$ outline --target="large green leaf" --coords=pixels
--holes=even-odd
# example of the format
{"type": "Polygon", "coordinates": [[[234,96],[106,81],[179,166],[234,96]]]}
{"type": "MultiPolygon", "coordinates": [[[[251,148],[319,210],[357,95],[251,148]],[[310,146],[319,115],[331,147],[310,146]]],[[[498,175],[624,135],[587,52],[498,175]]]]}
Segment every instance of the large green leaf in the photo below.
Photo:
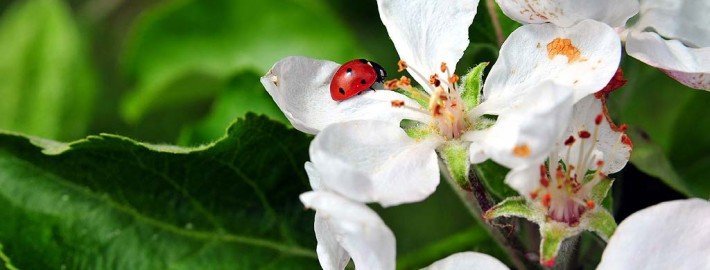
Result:
{"type": "Polygon", "coordinates": [[[136,81],[136,89],[126,98],[122,111],[125,118],[133,122],[140,120],[148,111],[168,105],[174,106],[176,102],[189,103],[197,99],[215,95],[216,90],[207,86],[196,85],[187,89],[181,88],[177,90],[182,97],[167,102],[164,97],[176,94],[172,87],[177,80],[195,72],[207,74],[221,80],[242,70],[255,70],[262,74],[278,60],[289,55],[306,55],[310,57],[331,59],[335,61],[343,61],[363,56],[352,36],[330,9],[319,0],[298,1],[292,0],[241,1],[219,0],[209,1],[182,0],[170,2],[147,12],[137,23],[128,44],[123,65],[130,77],[136,81]]]}
{"type": "Polygon", "coordinates": [[[639,169],[653,176],[660,178],[673,188],[689,196],[710,198],[710,183],[707,179],[707,170],[710,166],[710,156],[706,154],[710,146],[710,120],[706,116],[710,111],[710,96],[707,92],[690,89],[663,74],[659,71],[628,57],[623,67],[625,76],[628,80],[627,86],[611,94],[609,104],[611,114],[620,121],[629,125],[629,134],[634,144],[631,160],[639,169]]]}
{"type": "Polygon", "coordinates": [[[0,128],[58,139],[74,139],[83,136],[91,116],[91,110],[95,89],[95,81],[87,57],[87,49],[81,39],[78,27],[71,17],[70,10],[62,1],[50,0],[31,0],[27,1],[17,1],[3,15],[0,25],[0,128]]]}
{"type": "Polygon", "coordinates": [[[14,265],[22,269],[262,269],[314,269],[318,267],[315,252],[315,239],[312,231],[313,213],[305,210],[298,200],[298,194],[309,189],[302,167],[307,155],[307,137],[276,122],[250,114],[230,127],[227,136],[212,145],[196,148],[144,144],[122,137],[111,135],[94,136],[68,144],[4,133],[0,137],[0,242],[14,265]]]}

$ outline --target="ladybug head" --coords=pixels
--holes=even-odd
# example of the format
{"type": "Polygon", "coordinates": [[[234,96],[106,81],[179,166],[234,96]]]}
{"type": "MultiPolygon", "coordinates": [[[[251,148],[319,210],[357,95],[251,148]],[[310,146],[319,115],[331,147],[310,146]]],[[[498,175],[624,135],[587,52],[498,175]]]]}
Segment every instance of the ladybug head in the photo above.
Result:
{"type": "Polygon", "coordinates": [[[387,78],[387,74],[384,68],[380,65],[374,62],[370,61],[368,61],[368,64],[372,66],[374,69],[377,75],[377,82],[382,83],[383,83],[386,78],[387,78]]]}

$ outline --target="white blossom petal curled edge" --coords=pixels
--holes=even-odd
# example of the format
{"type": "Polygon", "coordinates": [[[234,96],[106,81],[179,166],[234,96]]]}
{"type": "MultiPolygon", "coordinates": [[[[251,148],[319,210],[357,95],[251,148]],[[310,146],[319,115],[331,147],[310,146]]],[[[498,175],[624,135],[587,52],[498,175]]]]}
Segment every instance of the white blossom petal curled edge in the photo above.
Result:
{"type": "Polygon", "coordinates": [[[618,34],[606,24],[590,20],[586,20],[568,28],[562,28],[549,24],[526,25],[519,28],[510,35],[501,48],[500,57],[492,68],[485,83],[483,92],[486,102],[507,103],[513,103],[523,92],[528,91],[545,81],[550,80],[561,86],[567,87],[574,92],[574,98],[575,102],[604,88],[617,71],[621,55],[621,44],[618,34]]]}
{"type": "Polygon", "coordinates": [[[344,269],[351,256],[357,269],[381,269],[386,270],[395,269],[395,259],[396,255],[395,238],[392,232],[375,212],[364,205],[347,199],[327,191],[312,191],[304,193],[299,197],[305,206],[316,211],[314,230],[318,241],[317,252],[322,268],[328,270],[333,269],[337,270],[344,269]]]}
{"type": "Polygon", "coordinates": [[[632,56],[647,64],[660,69],[671,77],[689,87],[710,91],[710,26],[710,2],[705,0],[687,0],[683,1],[671,0],[643,0],[641,4],[641,11],[638,22],[630,30],[626,40],[627,53],[632,56]]]}
{"type": "Polygon", "coordinates": [[[509,268],[504,264],[492,256],[486,254],[474,252],[461,252],[448,256],[448,257],[438,261],[427,267],[421,270],[461,270],[465,269],[470,270],[508,270],[509,268]]]}
{"type": "Polygon", "coordinates": [[[368,203],[377,202],[386,207],[401,204],[421,201],[434,192],[439,183],[439,174],[438,161],[435,149],[441,140],[435,135],[429,139],[417,140],[411,138],[397,125],[381,121],[356,120],[331,125],[324,129],[313,141],[310,148],[310,156],[321,177],[321,186],[356,201],[368,203]]]}
{"type": "Polygon", "coordinates": [[[427,122],[430,118],[428,114],[404,108],[392,108],[391,100],[401,100],[406,105],[416,105],[417,103],[403,95],[390,91],[368,91],[356,97],[340,102],[334,101],[330,94],[329,86],[334,73],[339,68],[339,64],[329,61],[318,60],[299,56],[291,56],[283,59],[276,63],[268,73],[261,78],[261,82],[281,110],[296,129],[309,134],[315,134],[330,124],[355,119],[372,119],[399,123],[403,118],[427,122]]]}
{"type": "Polygon", "coordinates": [[[504,13],[509,17],[521,23],[552,23],[558,26],[565,27],[571,26],[585,19],[591,19],[605,23],[613,27],[624,27],[628,19],[635,15],[639,9],[638,1],[634,0],[597,0],[593,1],[585,0],[538,0],[534,1],[522,0],[496,0],[504,13]]]}
{"type": "Polygon", "coordinates": [[[710,202],[700,199],[689,199],[662,203],[637,212],[625,219],[618,227],[609,241],[603,254],[601,262],[597,269],[601,270],[632,269],[710,269],[710,214],[710,202]]]}
{"type": "MultiPolygon", "coordinates": [[[[427,86],[430,74],[438,74],[440,78],[448,78],[448,74],[443,74],[440,68],[443,61],[453,71],[468,45],[468,30],[477,12],[478,0],[454,0],[440,1],[418,0],[377,0],[381,21],[386,27],[389,35],[393,42],[400,57],[410,67],[409,72],[420,85],[427,86]],[[418,71],[425,74],[416,74],[413,69],[418,71]]],[[[427,91],[432,90],[425,87],[427,91]]]]}

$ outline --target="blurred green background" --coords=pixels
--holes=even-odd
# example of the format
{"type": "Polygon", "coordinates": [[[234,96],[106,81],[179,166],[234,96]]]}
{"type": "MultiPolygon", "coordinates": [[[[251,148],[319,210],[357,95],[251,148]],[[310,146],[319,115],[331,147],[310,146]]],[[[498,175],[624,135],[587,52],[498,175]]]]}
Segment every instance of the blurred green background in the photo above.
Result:
{"type": "MultiPolygon", "coordinates": [[[[380,20],[374,0],[345,1],[339,0],[176,0],[172,1],[80,0],[0,1],[0,129],[62,141],[73,141],[91,134],[112,133],[151,143],[199,146],[222,138],[230,123],[250,112],[261,114],[284,124],[289,124],[257,79],[277,61],[292,54],[341,62],[356,58],[368,58],[381,64],[395,75],[397,55],[380,20]]],[[[707,93],[682,86],[656,70],[625,56],[622,64],[629,84],[611,96],[610,111],[614,118],[629,125],[635,147],[631,165],[619,175],[614,195],[618,221],[637,210],[660,201],[691,196],[706,198],[710,197],[710,182],[705,179],[710,165],[710,123],[707,116],[710,99],[707,93]]],[[[422,203],[378,210],[397,235],[400,269],[420,267],[455,251],[477,250],[502,256],[499,248],[467,212],[448,185],[442,184],[434,197],[422,203]]],[[[456,72],[462,74],[477,63],[496,60],[498,46],[489,15],[483,1],[470,32],[471,43],[456,72]]],[[[506,35],[519,26],[501,15],[500,19],[506,35]]],[[[27,258],[14,258],[21,266],[27,258]]]]}

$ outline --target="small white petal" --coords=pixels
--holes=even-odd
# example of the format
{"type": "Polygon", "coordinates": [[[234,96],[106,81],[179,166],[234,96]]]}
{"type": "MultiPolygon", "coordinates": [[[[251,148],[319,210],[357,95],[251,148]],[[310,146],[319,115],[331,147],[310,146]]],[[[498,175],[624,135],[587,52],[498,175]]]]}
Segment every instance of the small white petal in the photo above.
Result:
{"type": "Polygon", "coordinates": [[[374,211],[364,205],[341,197],[333,193],[322,191],[305,192],[299,197],[305,206],[316,210],[316,222],[314,227],[318,241],[317,251],[321,265],[324,269],[344,269],[348,255],[352,258],[357,269],[395,269],[395,238],[391,231],[374,211]],[[347,256],[341,251],[346,250],[347,256]]]}
{"type": "Polygon", "coordinates": [[[446,62],[450,70],[455,71],[456,65],[469,43],[468,36],[468,30],[477,12],[478,0],[448,0],[443,2],[424,0],[378,0],[378,7],[381,19],[386,28],[395,46],[400,57],[412,68],[423,74],[419,76],[410,69],[410,73],[421,86],[428,85],[429,75],[438,74],[443,81],[447,76],[440,71],[441,63],[446,62]]]}
{"type": "Polygon", "coordinates": [[[519,95],[544,81],[551,80],[562,86],[566,86],[574,91],[574,102],[605,87],[615,73],[619,65],[621,50],[620,40],[616,32],[608,26],[602,23],[590,20],[585,20],[570,28],[561,28],[551,24],[542,24],[526,25],[519,28],[511,34],[501,48],[500,57],[492,68],[484,85],[484,97],[486,101],[498,99],[504,102],[519,95]]]}
{"type": "Polygon", "coordinates": [[[710,15],[710,1],[704,0],[641,0],[641,10],[639,14],[638,22],[634,24],[633,30],[638,31],[652,31],[657,33],[667,39],[673,39],[682,41],[691,47],[710,47],[710,15]]]}
{"type": "Polygon", "coordinates": [[[710,202],[700,199],[689,199],[661,203],[642,210],[631,215],[622,222],[610,239],[602,256],[602,260],[597,269],[601,270],[666,269],[710,269],[710,214],[710,202]]]}
{"type": "Polygon", "coordinates": [[[650,65],[661,69],[667,74],[682,83],[693,88],[706,90],[710,90],[710,47],[696,48],[689,48],[680,41],[676,40],[666,40],[657,34],[650,32],[630,32],[627,38],[626,49],[628,54],[650,65]]]}
{"type": "Polygon", "coordinates": [[[483,162],[489,158],[485,152],[485,145],[483,142],[487,136],[487,130],[478,130],[476,131],[470,131],[463,134],[461,138],[462,140],[470,142],[469,151],[469,158],[471,163],[475,164],[483,162]]]}
{"type": "Polygon", "coordinates": [[[421,201],[434,192],[439,182],[438,160],[435,149],[441,142],[441,138],[433,137],[421,140],[412,139],[397,125],[380,121],[359,120],[330,125],[317,135],[310,146],[310,158],[321,175],[322,185],[326,188],[354,200],[362,202],[377,202],[386,207],[406,203],[421,201]]]}
{"type": "Polygon", "coordinates": [[[312,190],[316,191],[322,189],[321,180],[319,173],[317,171],[314,166],[312,162],[306,162],[304,166],[311,186],[312,190]]]}
{"type": "MultiPolygon", "coordinates": [[[[623,132],[613,129],[602,107],[602,101],[591,95],[577,102],[574,106],[572,119],[565,136],[563,136],[562,140],[571,135],[577,139],[576,145],[583,139],[578,138],[579,131],[586,131],[593,135],[596,126],[595,122],[597,115],[602,115],[602,120],[598,128],[597,141],[592,152],[596,158],[590,158],[585,166],[591,169],[596,168],[596,160],[603,160],[602,172],[608,175],[619,171],[625,167],[629,160],[631,152],[631,145],[627,144],[622,138],[623,132]]],[[[569,161],[576,165],[578,158],[574,158],[579,156],[580,147],[572,147],[569,156],[573,158],[569,161]]],[[[559,152],[559,156],[566,156],[567,146],[560,145],[559,152]]],[[[586,155],[591,146],[591,141],[587,139],[584,150],[586,155]]]]}
{"type": "Polygon", "coordinates": [[[545,82],[519,98],[515,105],[499,116],[494,126],[490,128],[483,142],[485,153],[498,163],[510,168],[533,166],[537,167],[548,155],[552,151],[556,141],[566,129],[572,112],[572,92],[566,87],[560,86],[550,82],[545,82]]]}
{"type": "Polygon", "coordinates": [[[410,119],[420,121],[427,121],[430,117],[425,113],[405,107],[394,108],[391,103],[394,99],[404,101],[406,106],[420,107],[415,101],[393,91],[368,91],[363,94],[341,102],[334,101],[330,94],[329,86],[333,75],[339,66],[337,63],[312,59],[304,57],[295,56],[285,58],[276,63],[268,73],[261,78],[261,82],[294,127],[299,130],[311,134],[315,134],[329,124],[355,119],[374,119],[398,123],[403,119],[410,119]]]}
{"type": "Polygon", "coordinates": [[[509,268],[504,264],[492,256],[486,254],[474,252],[461,252],[448,256],[448,257],[438,261],[422,270],[500,270],[508,270],[509,268]]]}
{"type": "Polygon", "coordinates": [[[569,27],[580,21],[587,19],[591,19],[605,23],[613,27],[624,27],[627,20],[636,14],[639,10],[639,5],[637,0],[596,0],[592,1],[586,0],[538,0],[534,1],[524,0],[496,0],[504,13],[509,17],[522,23],[545,23],[549,22],[562,27],[569,27]]]}
{"type": "Polygon", "coordinates": [[[516,191],[523,196],[529,197],[532,192],[540,186],[540,165],[544,163],[541,162],[537,164],[530,164],[523,166],[514,168],[506,175],[505,179],[505,183],[516,191]]]}

